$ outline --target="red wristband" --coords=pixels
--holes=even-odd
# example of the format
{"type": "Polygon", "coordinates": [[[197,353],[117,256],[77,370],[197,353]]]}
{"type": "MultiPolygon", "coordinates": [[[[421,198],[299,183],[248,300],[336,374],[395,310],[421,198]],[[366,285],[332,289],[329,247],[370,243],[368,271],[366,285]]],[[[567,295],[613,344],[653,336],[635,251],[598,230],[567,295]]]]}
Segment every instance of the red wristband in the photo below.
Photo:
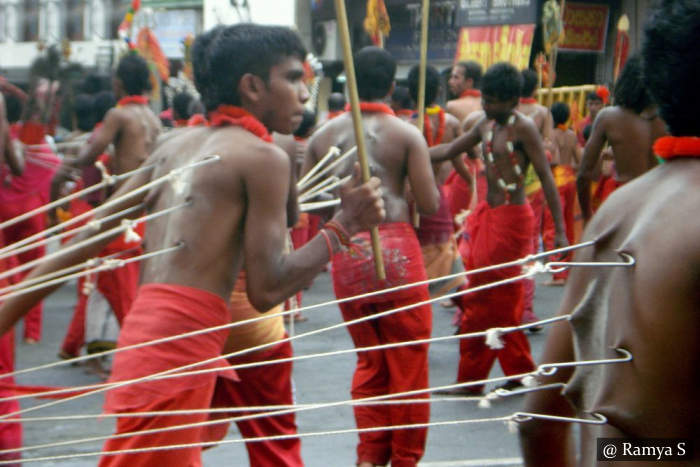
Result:
{"type": "Polygon", "coordinates": [[[351,247],[350,236],[342,225],[335,221],[331,220],[326,223],[324,227],[335,233],[339,240],[342,246],[347,248],[351,247]]]}

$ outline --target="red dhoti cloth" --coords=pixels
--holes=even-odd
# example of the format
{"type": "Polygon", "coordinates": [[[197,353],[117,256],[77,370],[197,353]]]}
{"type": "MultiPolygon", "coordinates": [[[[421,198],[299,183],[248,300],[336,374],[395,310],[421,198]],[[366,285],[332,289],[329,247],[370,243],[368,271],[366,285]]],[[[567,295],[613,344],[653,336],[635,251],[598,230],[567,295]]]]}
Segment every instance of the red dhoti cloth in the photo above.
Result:
{"type": "MultiPolygon", "coordinates": [[[[147,284],[140,287],[137,297],[123,325],[117,347],[123,347],[164,337],[224,324],[230,321],[230,315],[224,300],[210,292],[174,284],[147,284]]],[[[209,407],[218,373],[213,373],[180,377],[129,385],[117,388],[106,393],[105,412],[114,413],[171,410],[202,409],[209,407]]],[[[121,352],[114,359],[111,382],[137,378],[193,363],[220,355],[227,336],[227,329],[121,352]]],[[[175,449],[132,454],[104,455],[99,466],[201,466],[201,447],[175,449]]],[[[110,439],[104,444],[103,452],[162,445],[197,443],[202,439],[202,426],[155,434],[110,439]]],[[[149,417],[127,417],[118,419],[116,433],[121,434],[153,428],[200,422],[207,420],[207,413],[187,415],[164,415],[149,417]]],[[[221,368],[219,375],[236,376],[223,359],[191,369],[221,368]]]]}
{"type": "MultiPolygon", "coordinates": [[[[572,167],[559,165],[553,168],[553,174],[556,186],[558,188],[566,234],[569,244],[573,245],[575,241],[574,235],[575,231],[575,212],[576,190],[576,175],[572,167]]],[[[554,248],[555,232],[555,228],[552,216],[550,210],[546,209],[543,216],[543,228],[542,237],[545,250],[550,250],[554,248]]],[[[567,279],[568,275],[568,270],[552,274],[554,279],[567,279]]],[[[569,253],[562,261],[570,261],[572,253],[569,253]]]]}
{"type": "MultiPolygon", "coordinates": [[[[0,337],[0,382],[4,385],[14,385],[14,377],[2,377],[3,375],[14,372],[14,354],[15,346],[14,329],[12,329],[0,337]]],[[[0,424],[0,450],[15,449],[22,447],[22,426],[20,421],[16,423],[7,423],[0,424]]],[[[19,400],[10,400],[12,401],[0,402],[0,415],[6,415],[20,410],[19,400]]],[[[16,265],[16,261],[13,255],[6,259],[0,259],[0,271],[5,271],[16,265]]],[[[21,460],[21,452],[12,452],[14,453],[0,454],[0,461],[21,460]]],[[[0,398],[10,397],[14,395],[12,391],[5,389],[0,389],[0,398]]],[[[6,245],[1,230],[0,232],[0,249],[6,245]]],[[[9,285],[9,281],[0,278],[0,287],[5,287],[9,285]]],[[[16,464],[8,464],[14,467],[18,467],[22,464],[18,463],[16,464]]]]}
{"type": "MultiPolygon", "coordinates": [[[[287,405],[293,404],[291,376],[293,366],[291,361],[275,364],[241,369],[237,373],[241,380],[234,382],[224,378],[218,378],[211,404],[215,408],[287,405]]],[[[281,313],[281,305],[263,313],[269,318],[231,328],[224,353],[229,353],[251,348],[263,344],[271,344],[286,337],[281,313]]],[[[298,467],[304,465],[301,456],[301,442],[299,438],[290,438],[282,440],[247,442],[246,446],[251,466],[298,467]]],[[[236,422],[241,435],[246,439],[275,435],[288,435],[297,433],[295,414],[292,412],[271,417],[261,417],[236,422]]],[[[245,272],[241,271],[231,296],[230,305],[232,321],[238,322],[261,316],[260,312],[251,305],[247,297],[245,272]]],[[[258,351],[229,358],[229,362],[233,365],[290,358],[293,354],[291,343],[286,341],[258,351]]],[[[225,438],[229,422],[206,427],[204,431],[204,441],[217,441],[225,438]]],[[[255,412],[237,412],[233,413],[211,413],[210,419],[248,415],[255,412]]]]}
{"type": "MultiPolygon", "coordinates": [[[[472,270],[521,258],[530,253],[532,247],[531,240],[534,219],[530,205],[505,205],[491,208],[485,202],[480,204],[472,215],[477,220],[470,223],[470,238],[471,246],[467,269],[472,270]]],[[[532,371],[534,366],[528,341],[524,334],[519,331],[502,336],[504,347],[498,350],[487,347],[484,338],[470,338],[460,340],[460,358],[457,381],[462,382],[479,380],[487,378],[495,359],[498,358],[504,373],[510,375],[532,371]]],[[[494,327],[516,326],[521,323],[523,307],[523,287],[522,280],[462,296],[460,304],[464,312],[459,333],[479,332],[494,327]]],[[[513,266],[470,276],[470,286],[472,287],[516,276],[521,273],[521,266],[513,266]]]]}
{"type": "MultiPolygon", "coordinates": [[[[528,202],[533,212],[534,220],[531,235],[531,248],[530,253],[534,254],[538,252],[540,235],[544,208],[544,194],[538,182],[539,189],[527,195],[528,202]]],[[[528,323],[539,320],[534,311],[535,280],[534,277],[523,280],[523,310],[522,323],[528,323]]]]}
{"type": "MultiPolygon", "coordinates": [[[[19,126],[13,126],[12,137],[21,139],[23,143],[31,145],[26,152],[27,159],[25,168],[21,176],[13,176],[5,173],[5,169],[0,171],[0,176],[5,182],[0,189],[0,222],[3,222],[42,206],[48,202],[51,179],[61,161],[44,141],[45,128],[31,122],[19,126]]],[[[26,220],[3,229],[4,239],[8,245],[43,231],[46,227],[45,214],[41,213],[26,220]]],[[[41,337],[41,321],[42,305],[40,302],[24,316],[24,338],[38,341],[41,337]]],[[[24,264],[44,256],[44,246],[15,255],[20,263],[24,264]]],[[[20,280],[30,272],[24,271],[18,275],[20,280]]]]}
{"type": "MultiPolygon", "coordinates": [[[[341,298],[426,279],[420,248],[412,227],[406,223],[381,224],[379,230],[387,279],[380,282],[376,277],[368,232],[353,237],[353,243],[359,246],[353,251],[336,254],[333,259],[332,275],[336,297],[341,298]]],[[[359,352],[351,390],[353,399],[428,388],[428,344],[421,344],[390,349],[359,352]]],[[[375,345],[429,338],[431,334],[432,320],[430,304],[425,304],[387,316],[349,326],[348,330],[357,348],[375,345]]],[[[358,462],[368,461],[377,464],[384,465],[391,461],[392,466],[415,466],[423,454],[428,429],[414,429],[361,433],[357,450],[358,462]]],[[[355,406],[354,412],[358,428],[429,422],[429,404],[393,405],[355,406]]],[[[429,296],[427,286],[423,285],[382,295],[340,304],[343,318],[347,321],[427,300],[429,296]]],[[[427,392],[411,398],[428,398],[427,392]]]]}
{"type": "Polygon", "coordinates": [[[594,213],[610,195],[618,188],[625,183],[615,180],[614,176],[602,176],[599,180],[591,200],[591,206],[594,213]]]}
{"type": "MultiPolygon", "coordinates": [[[[274,405],[293,405],[291,377],[292,371],[292,361],[275,364],[237,370],[240,381],[236,382],[222,378],[218,378],[211,404],[212,408],[263,406],[274,405]]],[[[301,456],[301,442],[298,437],[282,440],[251,442],[246,444],[250,466],[296,467],[304,465],[301,456]]],[[[297,434],[294,412],[272,417],[263,417],[235,422],[241,434],[246,439],[277,435],[297,434]]],[[[289,358],[293,355],[291,343],[286,341],[264,350],[229,359],[232,365],[289,358]]],[[[224,439],[228,429],[228,423],[206,427],[204,441],[214,441],[224,439]]],[[[256,412],[238,412],[234,413],[219,413],[210,415],[210,419],[248,415],[256,412]]]]}

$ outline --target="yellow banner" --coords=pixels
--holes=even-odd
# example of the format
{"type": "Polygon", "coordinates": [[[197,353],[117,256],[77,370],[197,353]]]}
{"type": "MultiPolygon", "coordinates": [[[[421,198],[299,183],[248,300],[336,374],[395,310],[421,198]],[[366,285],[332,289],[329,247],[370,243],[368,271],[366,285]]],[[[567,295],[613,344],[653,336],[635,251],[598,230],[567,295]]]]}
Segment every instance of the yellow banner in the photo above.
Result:
{"type": "Polygon", "coordinates": [[[476,27],[463,27],[460,31],[455,61],[473,60],[479,63],[486,69],[493,64],[502,61],[509,62],[519,69],[528,68],[535,26],[531,23],[521,25],[507,25],[476,27]]]}

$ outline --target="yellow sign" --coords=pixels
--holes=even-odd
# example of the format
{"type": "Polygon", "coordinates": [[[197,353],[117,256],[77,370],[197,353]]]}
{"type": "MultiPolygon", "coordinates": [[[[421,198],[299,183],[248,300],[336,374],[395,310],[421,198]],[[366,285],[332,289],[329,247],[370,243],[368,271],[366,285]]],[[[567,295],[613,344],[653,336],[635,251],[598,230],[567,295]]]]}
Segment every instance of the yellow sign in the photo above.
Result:
{"type": "Polygon", "coordinates": [[[522,25],[509,25],[474,27],[463,27],[460,31],[455,61],[473,60],[479,63],[486,69],[493,64],[502,61],[509,62],[519,69],[528,68],[535,26],[530,24],[522,25]]]}

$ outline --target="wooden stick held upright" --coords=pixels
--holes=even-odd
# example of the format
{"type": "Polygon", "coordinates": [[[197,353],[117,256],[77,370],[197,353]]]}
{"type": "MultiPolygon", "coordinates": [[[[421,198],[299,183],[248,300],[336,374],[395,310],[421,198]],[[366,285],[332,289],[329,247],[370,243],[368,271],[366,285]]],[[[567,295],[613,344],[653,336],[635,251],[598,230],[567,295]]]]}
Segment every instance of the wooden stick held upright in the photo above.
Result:
{"type": "MultiPolygon", "coordinates": [[[[344,60],[344,64],[348,88],[359,162],[361,167],[363,182],[367,182],[370,178],[370,173],[362,125],[362,120],[353,59],[347,15],[345,4],[345,0],[335,0],[337,22],[340,28],[340,38],[342,43],[344,60]]],[[[374,227],[370,231],[375,264],[376,276],[383,281],[386,277],[380,245],[378,228],[374,227]]]]}
{"type": "MultiPolygon", "coordinates": [[[[426,79],[427,57],[428,35],[429,13],[429,0],[422,0],[421,32],[420,55],[419,74],[417,111],[418,115],[417,126],[421,133],[424,133],[425,105],[425,89],[426,79]]],[[[414,208],[413,221],[414,227],[418,228],[420,224],[420,216],[415,205],[414,208]]]]}

